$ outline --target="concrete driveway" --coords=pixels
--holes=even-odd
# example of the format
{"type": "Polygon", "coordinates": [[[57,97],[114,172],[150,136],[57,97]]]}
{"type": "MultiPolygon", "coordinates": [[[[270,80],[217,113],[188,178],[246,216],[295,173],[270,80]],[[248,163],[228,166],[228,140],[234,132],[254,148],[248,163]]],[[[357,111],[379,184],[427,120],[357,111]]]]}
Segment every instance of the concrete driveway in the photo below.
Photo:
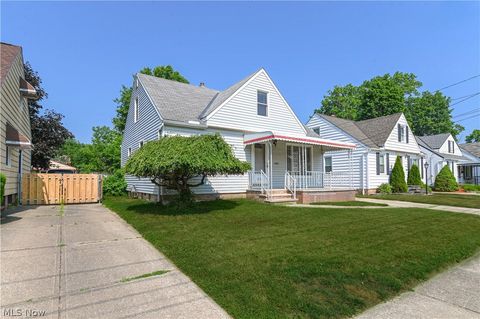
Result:
{"type": "Polygon", "coordinates": [[[1,218],[1,316],[6,318],[12,316],[20,317],[37,316],[52,318],[227,318],[228,315],[187,277],[183,274],[168,260],[147,242],[132,228],[116,215],[99,204],[67,205],[62,212],[59,206],[40,206],[18,209],[1,218]],[[137,279],[132,278],[158,271],[168,271],[164,274],[137,279]]]}

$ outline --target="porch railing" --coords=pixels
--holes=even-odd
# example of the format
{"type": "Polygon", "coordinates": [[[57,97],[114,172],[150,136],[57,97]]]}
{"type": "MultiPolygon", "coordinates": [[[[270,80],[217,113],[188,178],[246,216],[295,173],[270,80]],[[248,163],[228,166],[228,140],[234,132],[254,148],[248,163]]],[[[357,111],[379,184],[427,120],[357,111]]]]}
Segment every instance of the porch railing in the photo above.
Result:
{"type": "Polygon", "coordinates": [[[296,179],[297,183],[297,187],[302,188],[318,188],[335,189],[350,188],[352,187],[351,178],[351,172],[347,171],[334,171],[330,172],[310,171],[304,172],[290,172],[290,174],[296,179]]]}
{"type": "Polygon", "coordinates": [[[270,198],[270,184],[268,175],[262,170],[258,171],[252,171],[248,172],[249,186],[250,189],[255,190],[260,190],[262,194],[266,195],[268,199],[269,196],[270,198]]]}
{"type": "Polygon", "coordinates": [[[294,177],[287,171],[285,174],[285,179],[284,184],[286,189],[292,194],[292,198],[295,199],[296,199],[296,184],[297,182],[295,177],[294,177]]]}

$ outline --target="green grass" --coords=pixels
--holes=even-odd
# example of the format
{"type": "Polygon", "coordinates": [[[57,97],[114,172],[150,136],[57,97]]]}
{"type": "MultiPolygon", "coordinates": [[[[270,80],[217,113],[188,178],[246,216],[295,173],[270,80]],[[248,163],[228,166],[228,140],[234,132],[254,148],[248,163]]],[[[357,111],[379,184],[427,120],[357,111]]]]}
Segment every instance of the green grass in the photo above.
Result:
{"type": "Polygon", "coordinates": [[[341,201],[339,202],[322,202],[312,203],[312,205],[323,205],[342,206],[388,206],[388,204],[376,203],[371,203],[359,201],[341,201]]]}
{"type": "Polygon", "coordinates": [[[219,304],[235,318],[334,318],[347,317],[412,288],[435,273],[474,254],[480,248],[480,216],[420,209],[385,208],[356,210],[349,208],[305,208],[270,205],[247,200],[200,202],[192,209],[180,211],[139,200],[122,198],[105,198],[104,205],[115,211],[169,258],[219,304]]]}
{"type": "Polygon", "coordinates": [[[445,194],[422,195],[390,194],[376,194],[378,195],[363,196],[359,195],[359,197],[370,198],[404,201],[420,203],[442,205],[462,207],[473,208],[480,208],[480,196],[476,195],[445,194]]]}
{"type": "Polygon", "coordinates": [[[149,277],[161,275],[166,273],[169,271],[163,270],[158,270],[160,271],[155,271],[150,273],[146,273],[138,276],[132,277],[126,277],[121,279],[121,282],[127,282],[139,279],[147,278],[149,277]]]}

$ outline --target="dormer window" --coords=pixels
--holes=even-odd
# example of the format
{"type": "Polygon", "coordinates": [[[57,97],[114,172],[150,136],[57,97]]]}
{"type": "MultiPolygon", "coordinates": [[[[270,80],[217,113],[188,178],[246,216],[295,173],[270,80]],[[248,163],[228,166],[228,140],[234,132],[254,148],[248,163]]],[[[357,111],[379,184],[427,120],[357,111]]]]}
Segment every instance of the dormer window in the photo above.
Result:
{"type": "Polygon", "coordinates": [[[137,122],[139,117],[139,112],[138,97],[136,97],[134,101],[134,122],[137,122]]]}
{"type": "Polygon", "coordinates": [[[454,142],[449,140],[448,143],[448,153],[452,153],[453,154],[455,150],[455,147],[454,142]]]}
{"type": "Polygon", "coordinates": [[[267,94],[266,92],[258,91],[257,92],[257,115],[263,116],[267,116],[268,112],[267,94]]]}

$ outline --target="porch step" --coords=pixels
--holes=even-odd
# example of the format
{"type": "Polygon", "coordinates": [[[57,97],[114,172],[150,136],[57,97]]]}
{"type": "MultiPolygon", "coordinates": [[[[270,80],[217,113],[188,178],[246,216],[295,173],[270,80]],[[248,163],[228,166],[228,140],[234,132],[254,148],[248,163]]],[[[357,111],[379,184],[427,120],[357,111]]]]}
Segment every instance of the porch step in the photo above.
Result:
{"type": "Polygon", "coordinates": [[[270,199],[263,201],[266,203],[282,203],[293,202],[297,202],[297,199],[294,199],[290,196],[289,198],[285,198],[271,197],[270,199]]]}

